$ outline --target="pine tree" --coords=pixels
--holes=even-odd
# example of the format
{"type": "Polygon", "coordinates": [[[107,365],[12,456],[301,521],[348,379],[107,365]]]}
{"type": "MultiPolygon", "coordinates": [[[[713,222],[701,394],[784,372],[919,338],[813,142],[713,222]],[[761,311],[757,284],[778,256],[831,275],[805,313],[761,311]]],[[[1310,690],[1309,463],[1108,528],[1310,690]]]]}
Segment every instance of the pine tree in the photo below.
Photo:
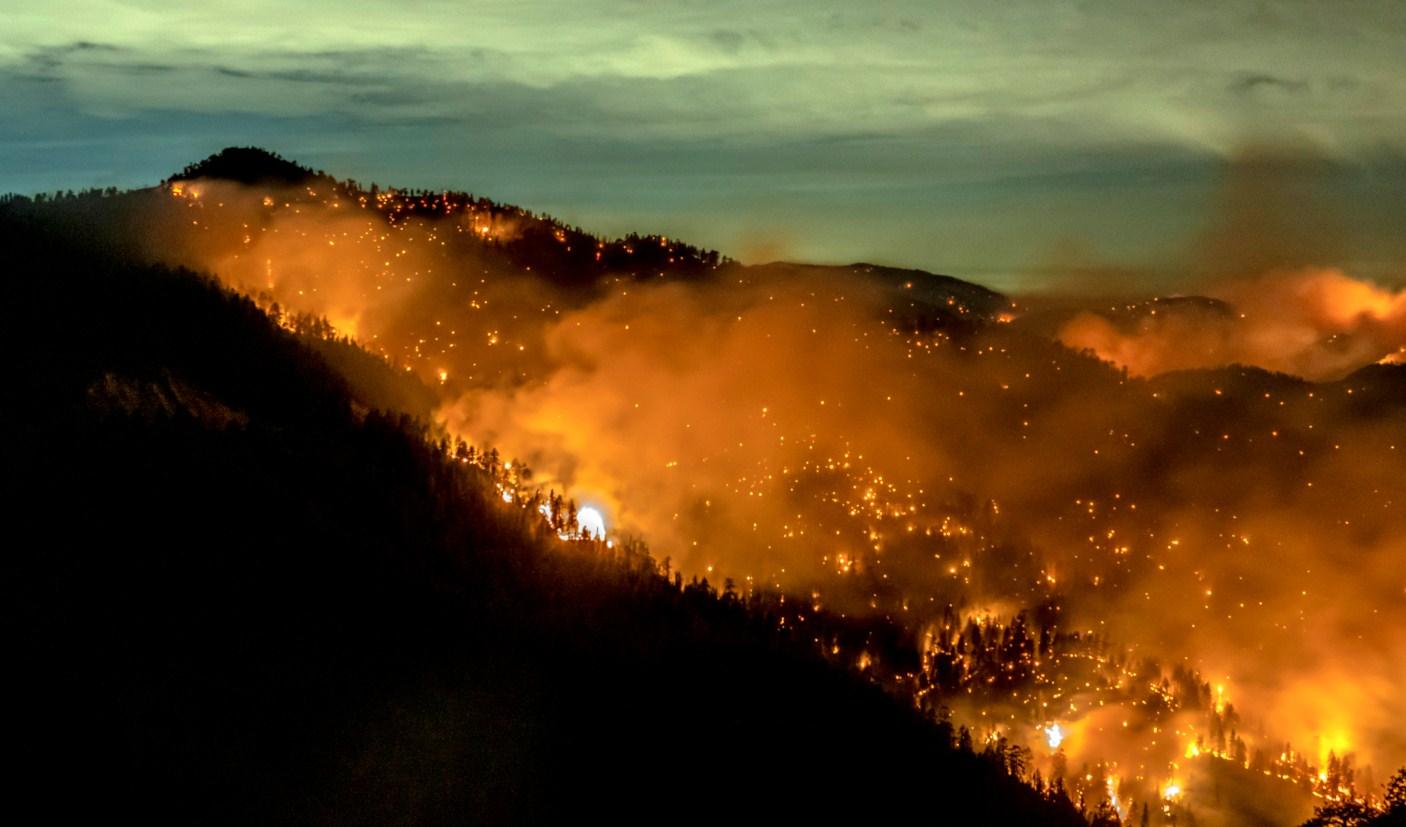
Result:
{"type": "Polygon", "coordinates": [[[1384,800],[1384,809],[1389,814],[1406,818],[1406,768],[1401,768],[1392,778],[1387,785],[1384,800]]]}

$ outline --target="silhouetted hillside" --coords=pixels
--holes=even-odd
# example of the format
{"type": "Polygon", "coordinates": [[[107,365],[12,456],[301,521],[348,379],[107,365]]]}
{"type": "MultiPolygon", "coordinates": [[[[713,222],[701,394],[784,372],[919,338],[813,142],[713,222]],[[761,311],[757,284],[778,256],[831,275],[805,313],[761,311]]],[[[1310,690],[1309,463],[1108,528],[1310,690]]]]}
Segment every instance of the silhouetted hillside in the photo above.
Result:
{"type": "Polygon", "coordinates": [[[275,185],[298,185],[312,180],[323,179],[329,180],[326,175],[285,159],[276,153],[254,147],[229,147],[199,162],[188,165],[168,180],[173,182],[200,179],[218,179],[250,185],[266,184],[275,185]]]}
{"type": "Polygon", "coordinates": [[[1072,806],[1009,777],[1005,754],[955,749],[956,734],[818,658],[806,641],[759,618],[731,592],[666,577],[643,550],[558,538],[532,512],[502,504],[490,475],[463,460],[411,416],[377,409],[406,391],[360,385],[336,373],[335,361],[369,356],[325,349],[321,336],[280,327],[255,305],[194,273],[139,264],[79,241],[28,211],[0,211],[0,242],[9,259],[1,317],[9,401],[0,412],[8,537],[3,574],[10,611],[10,743],[21,764],[10,807],[60,822],[131,815],[152,823],[475,823],[880,818],[900,814],[939,823],[1082,824],[1072,806]]]}

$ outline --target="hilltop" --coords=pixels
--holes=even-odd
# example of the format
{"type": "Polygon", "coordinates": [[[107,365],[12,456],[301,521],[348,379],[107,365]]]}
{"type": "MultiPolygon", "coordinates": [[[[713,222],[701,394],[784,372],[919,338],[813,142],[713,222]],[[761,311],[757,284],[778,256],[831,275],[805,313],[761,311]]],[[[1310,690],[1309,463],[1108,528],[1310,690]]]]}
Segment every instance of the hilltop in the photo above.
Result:
{"type": "Polygon", "coordinates": [[[278,185],[296,185],[320,181],[331,181],[329,176],[285,159],[276,153],[257,147],[229,147],[201,161],[190,164],[168,178],[166,183],[207,179],[222,180],[251,185],[267,184],[278,185]]]}

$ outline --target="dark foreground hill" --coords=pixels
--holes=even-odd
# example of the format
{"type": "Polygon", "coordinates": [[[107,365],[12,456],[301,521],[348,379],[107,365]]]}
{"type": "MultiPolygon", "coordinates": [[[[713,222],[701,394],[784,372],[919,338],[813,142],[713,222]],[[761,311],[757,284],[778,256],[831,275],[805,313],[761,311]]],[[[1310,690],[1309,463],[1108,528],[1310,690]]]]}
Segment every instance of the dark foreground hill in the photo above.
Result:
{"type": "Polygon", "coordinates": [[[7,743],[20,768],[10,779],[7,809],[40,813],[44,822],[134,818],[146,823],[357,823],[654,822],[821,818],[872,821],[897,813],[940,824],[1083,824],[1067,800],[1048,801],[982,756],[954,748],[954,735],[776,634],[733,596],[664,578],[646,556],[554,539],[522,511],[502,506],[484,475],[451,459],[409,416],[369,411],[376,401],[342,379],[315,347],[271,322],[257,307],[193,273],[138,266],[91,249],[39,220],[0,213],[0,246],[7,258],[0,315],[6,382],[0,454],[6,515],[3,572],[7,618],[7,743]]]}

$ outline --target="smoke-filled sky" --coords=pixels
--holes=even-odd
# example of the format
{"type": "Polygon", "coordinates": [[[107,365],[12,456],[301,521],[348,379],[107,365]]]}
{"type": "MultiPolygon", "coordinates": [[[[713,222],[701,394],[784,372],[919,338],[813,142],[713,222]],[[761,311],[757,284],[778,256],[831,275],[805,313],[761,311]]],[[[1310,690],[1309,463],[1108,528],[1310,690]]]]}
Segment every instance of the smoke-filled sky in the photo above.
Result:
{"type": "Polygon", "coordinates": [[[1180,285],[1188,242],[1201,231],[1236,160],[1270,146],[1285,177],[1308,175],[1335,241],[1332,260],[1303,261],[1382,281],[1399,281],[1406,182],[1406,7],[1399,3],[1216,3],[748,2],[305,2],[180,3],[161,1],[9,0],[0,29],[0,192],[146,184],[226,145],[260,144],[302,162],[368,181],[465,189],[531,207],[600,232],[654,231],[713,247],[746,260],[874,261],[949,272],[1002,288],[1057,289],[1077,278],[1080,290],[1123,292],[1180,285]]]}

